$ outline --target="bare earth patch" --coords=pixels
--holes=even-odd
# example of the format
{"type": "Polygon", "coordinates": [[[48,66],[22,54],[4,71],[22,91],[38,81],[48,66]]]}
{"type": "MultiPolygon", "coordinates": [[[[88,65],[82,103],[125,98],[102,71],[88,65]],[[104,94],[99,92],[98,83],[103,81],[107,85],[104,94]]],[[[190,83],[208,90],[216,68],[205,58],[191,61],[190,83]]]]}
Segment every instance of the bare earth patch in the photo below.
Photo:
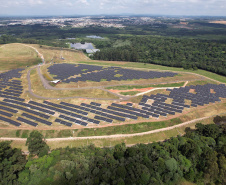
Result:
{"type": "Polygon", "coordinates": [[[226,21],[210,21],[209,23],[221,24],[225,24],[226,26],[226,21]]]}

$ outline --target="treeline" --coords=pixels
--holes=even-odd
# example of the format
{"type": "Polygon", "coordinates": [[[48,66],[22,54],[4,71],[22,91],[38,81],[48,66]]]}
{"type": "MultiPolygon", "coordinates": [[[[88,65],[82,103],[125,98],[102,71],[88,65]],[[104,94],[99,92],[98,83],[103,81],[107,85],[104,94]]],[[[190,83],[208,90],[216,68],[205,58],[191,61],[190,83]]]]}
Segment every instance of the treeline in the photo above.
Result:
{"type": "Polygon", "coordinates": [[[125,61],[138,62],[139,60],[139,56],[137,50],[131,47],[127,49],[115,48],[101,50],[101,52],[96,52],[92,58],[98,60],[116,61],[125,61]]]}
{"type": "Polygon", "coordinates": [[[213,72],[222,75],[226,75],[226,43],[222,42],[214,41],[209,41],[189,39],[180,39],[157,37],[144,36],[142,37],[136,37],[126,38],[131,42],[131,46],[126,46],[115,48],[109,48],[103,49],[95,54],[94,53],[93,59],[99,60],[136,61],[140,62],[157,64],[166,66],[175,67],[182,67],[185,69],[197,69],[197,68],[213,72]],[[135,55],[136,60],[131,60],[131,55],[135,55]],[[126,55],[125,53],[130,53],[126,55]]]}
{"type": "Polygon", "coordinates": [[[11,35],[5,35],[5,34],[0,36],[0,44],[18,43],[35,44],[46,45],[55,47],[59,47],[68,48],[68,46],[64,41],[58,40],[57,41],[53,40],[38,40],[30,38],[16,38],[15,36],[11,35]]]}
{"type": "MultiPolygon", "coordinates": [[[[222,121],[220,125],[212,124],[208,125],[196,124],[196,131],[186,127],[186,133],[183,137],[179,136],[175,137],[163,142],[148,144],[138,144],[132,147],[126,147],[125,144],[119,144],[112,148],[99,148],[92,145],[80,148],[62,148],[54,150],[48,153],[49,149],[39,132],[33,131],[27,141],[30,154],[27,160],[19,149],[12,149],[9,142],[0,142],[0,184],[5,185],[15,184],[34,185],[73,185],[86,184],[90,185],[107,184],[118,185],[131,184],[143,184],[141,185],[151,184],[160,185],[165,184],[169,185],[178,184],[182,179],[199,184],[215,184],[217,185],[226,184],[226,127],[222,121]]],[[[221,117],[216,119],[221,121],[221,117]]]]}

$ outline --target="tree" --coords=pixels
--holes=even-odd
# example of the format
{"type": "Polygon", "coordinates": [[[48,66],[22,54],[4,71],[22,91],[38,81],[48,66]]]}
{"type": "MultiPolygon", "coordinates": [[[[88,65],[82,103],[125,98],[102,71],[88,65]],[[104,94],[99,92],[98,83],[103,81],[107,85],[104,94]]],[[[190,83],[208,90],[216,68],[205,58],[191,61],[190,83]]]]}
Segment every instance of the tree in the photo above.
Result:
{"type": "Polygon", "coordinates": [[[12,143],[7,141],[5,142],[0,142],[0,183],[1,185],[16,184],[18,177],[19,173],[23,171],[26,163],[26,159],[25,155],[22,154],[21,150],[16,148],[12,149],[10,145],[12,143]]]}
{"type": "Polygon", "coordinates": [[[126,151],[126,147],[125,143],[121,143],[123,144],[119,144],[115,146],[114,151],[114,155],[115,159],[122,159],[120,158],[124,157],[124,152],[126,151]]]}
{"type": "Polygon", "coordinates": [[[27,139],[26,144],[28,147],[28,151],[29,149],[30,154],[34,155],[38,155],[40,157],[45,155],[48,154],[49,148],[49,147],[46,143],[43,136],[40,132],[36,131],[32,131],[30,134],[30,135],[27,139]]]}

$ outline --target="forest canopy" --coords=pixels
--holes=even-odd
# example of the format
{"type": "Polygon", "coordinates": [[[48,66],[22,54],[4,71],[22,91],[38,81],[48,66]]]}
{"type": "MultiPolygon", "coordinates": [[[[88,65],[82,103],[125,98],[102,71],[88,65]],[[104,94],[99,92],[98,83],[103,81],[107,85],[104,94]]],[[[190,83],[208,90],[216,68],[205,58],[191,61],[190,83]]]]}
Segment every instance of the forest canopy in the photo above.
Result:
{"type": "Polygon", "coordinates": [[[113,48],[109,48],[101,49],[101,51],[94,54],[93,59],[97,60],[124,61],[139,62],[156,64],[173,67],[182,67],[185,69],[197,69],[197,68],[213,72],[222,75],[226,75],[226,43],[223,43],[215,41],[209,41],[189,39],[170,38],[156,37],[145,36],[141,37],[135,37],[127,38],[124,42],[128,41],[132,44],[125,46],[113,48]]]}
{"type": "MultiPolygon", "coordinates": [[[[112,148],[99,148],[92,145],[86,147],[76,148],[68,148],[70,147],[56,149],[41,157],[30,157],[26,160],[25,156],[20,150],[11,148],[9,142],[0,142],[0,184],[5,185],[13,184],[36,185],[52,185],[87,184],[91,185],[104,184],[115,184],[119,185],[128,184],[140,184],[144,185],[149,184],[178,184],[182,179],[199,184],[226,184],[226,129],[225,123],[204,125],[200,123],[196,125],[196,130],[192,130],[188,127],[184,136],[178,136],[162,142],[147,144],[138,144],[131,147],[126,147],[125,143],[119,144],[112,148]]],[[[219,117],[214,121],[220,120],[219,117]]]]}

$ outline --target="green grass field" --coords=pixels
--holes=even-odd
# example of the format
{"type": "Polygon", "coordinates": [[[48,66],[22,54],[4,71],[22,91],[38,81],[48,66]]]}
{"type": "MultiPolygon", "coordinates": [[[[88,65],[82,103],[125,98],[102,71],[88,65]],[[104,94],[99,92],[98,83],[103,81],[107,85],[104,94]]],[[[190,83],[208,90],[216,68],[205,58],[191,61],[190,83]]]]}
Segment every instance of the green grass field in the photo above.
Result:
{"type": "MultiPolygon", "coordinates": [[[[166,131],[162,131],[162,132],[145,135],[140,136],[128,137],[121,137],[110,139],[94,139],[74,140],[54,141],[49,141],[47,142],[51,149],[54,149],[67,146],[70,147],[77,147],[86,146],[92,144],[93,144],[98,147],[110,147],[114,146],[123,142],[128,146],[129,146],[140,143],[148,143],[160,141],[163,141],[170,138],[171,137],[175,137],[178,135],[183,135],[185,132],[185,128],[190,126],[193,130],[195,127],[196,123],[192,123],[181,127],[166,131]]],[[[13,147],[21,148],[24,151],[28,151],[27,146],[25,146],[26,141],[13,141],[12,144],[13,147]]],[[[203,124],[211,124],[213,119],[214,118],[210,118],[208,119],[200,122],[203,124]]],[[[44,134],[44,131],[41,133],[44,134]]]]}
{"type": "Polygon", "coordinates": [[[184,82],[180,82],[182,83],[173,83],[165,84],[149,85],[124,85],[120,86],[106,87],[106,89],[121,90],[137,89],[145,88],[154,87],[179,87],[184,85],[184,82]]]}
{"type": "Polygon", "coordinates": [[[182,123],[182,122],[179,118],[175,118],[168,121],[152,122],[147,122],[136,124],[128,124],[119,126],[109,127],[100,128],[90,129],[86,128],[79,132],[78,135],[79,137],[88,136],[98,136],[105,135],[124,134],[128,134],[144,132],[148,131],[162,128],[175,125],[182,123]]]}
{"type": "Polygon", "coordinates": [[[41,59],[38,57],[36,51],[31,48],[25,46],[21,44],[8,44],[1,47],[0,48],[0,71],[8,70],[12,69],[23,68],[27,66],[32,66],[41,63],[41,59]]]}
{"type": "Polygon", "coordinates": [[[138,91],[131,91],[127,92],[121,92],[119,93],[126,96],[127,95],[128,95],[132,96],[137,94],[141,92],[138,91]]]}

